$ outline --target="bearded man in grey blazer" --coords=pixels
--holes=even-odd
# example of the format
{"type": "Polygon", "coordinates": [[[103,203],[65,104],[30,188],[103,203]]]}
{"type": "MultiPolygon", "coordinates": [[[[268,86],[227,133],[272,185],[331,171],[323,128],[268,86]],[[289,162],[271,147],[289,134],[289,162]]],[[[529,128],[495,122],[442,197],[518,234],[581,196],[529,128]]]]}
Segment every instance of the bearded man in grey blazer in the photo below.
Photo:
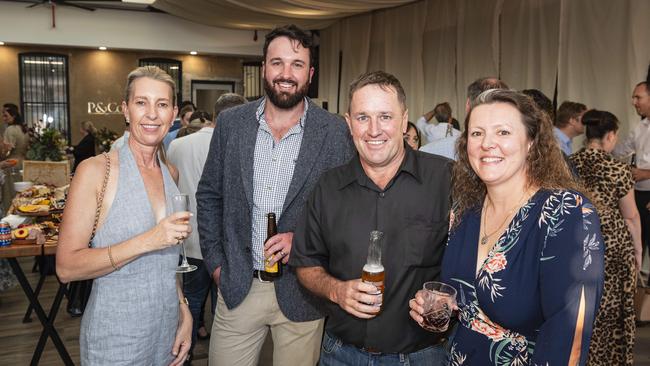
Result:
{"type": "Polygon", "coordinates": [[[202,252],[206,266],[220,290],[210,344],[210,365],[257,365],[261,348],[267,333],[271,330],[274,342],[273,363],[277,365],[314,365],[318,359],[323,328],[323,316],[318,310],[318,300],[299,285],[293,268],[285,266],[282,276],[272,279],[264,272],[264,261],[288,263],[296,221],[302,214],[306,199],[323,172],[347,162],[355,153],[348,128],[344,121],[318,107],[306,97],[313,72],[313,43],[310,35],[294,25],[274,29],[265,38],[263,71],[266,96],[256,101],[227,110],[219,116],[205,167],[197,190],[198,228],[202,252]],[[267,214],[273,212],[278,219],[278,234],[267,240],[267,214]]]}

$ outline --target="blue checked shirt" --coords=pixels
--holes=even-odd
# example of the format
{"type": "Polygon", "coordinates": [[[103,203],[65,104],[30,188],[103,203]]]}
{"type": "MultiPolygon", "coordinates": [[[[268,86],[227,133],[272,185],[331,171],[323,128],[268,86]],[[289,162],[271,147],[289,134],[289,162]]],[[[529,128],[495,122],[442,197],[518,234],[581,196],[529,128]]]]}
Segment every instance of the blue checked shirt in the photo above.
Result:
{"type": "Polygon", "coordinates": [[[270,128],[264,117],[264,111],[266,98],[263,98],[256,112],[256,117],[259,124],[254,154],[253,196],[252,229],[253,265],[255,269],[264,270],[264,244],[267,234],[267,214],[272,212],[276,214],[277,221],[281,216],[284,203],[292,178],[302,141],[305,120],[308,108],[308,100],[304,98],[304,111],[298,123],[294,126],[276,143],[274,139],[270,128]]]}

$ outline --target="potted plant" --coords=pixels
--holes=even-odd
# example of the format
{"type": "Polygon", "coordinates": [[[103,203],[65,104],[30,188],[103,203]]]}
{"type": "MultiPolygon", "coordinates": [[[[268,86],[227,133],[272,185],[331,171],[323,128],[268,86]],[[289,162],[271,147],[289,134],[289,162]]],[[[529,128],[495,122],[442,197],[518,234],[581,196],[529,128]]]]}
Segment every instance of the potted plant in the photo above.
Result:
{"type": "Polygon", "coordinates": [[[26,154],[26,159],[23,163],[23,179],[26,181],[31,181],[36,183],[49,184],[56,186],[63,186],[69,184],[70,180],[70,165],[68,160],[66,160],[65,148],[67,145],[66,141],[60,131],[47,127],[42,128],[30,129],[30,146],[26,154]]]}
{"type": "Polygon", "coordinates": [[[107,152],[110,151],[111,147],[113,143],[118,137],[117,133],[105,127],[100,128],[95,135],[95,139],[99,153],[107,152]]]}

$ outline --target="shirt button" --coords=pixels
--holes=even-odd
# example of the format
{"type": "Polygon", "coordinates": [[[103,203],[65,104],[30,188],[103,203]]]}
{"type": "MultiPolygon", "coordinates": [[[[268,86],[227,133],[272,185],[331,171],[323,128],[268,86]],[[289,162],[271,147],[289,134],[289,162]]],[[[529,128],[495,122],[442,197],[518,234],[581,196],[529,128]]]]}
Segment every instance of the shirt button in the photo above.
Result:
{"type": "Polygon", "coordinates": [[[275,162],[277,161],[277,158],[273,157],[272,156],[272,161],[275,162]]]}
{"type": "Polygon", "coordinates": [[[271,186],[267,186],[267,189],[270,191],[272,191],[272,187],[271,186]]]}
{"type": "Polygon", "coordinates": [[[385,193],[384,192],[380,192],[379,195],[382,199],[383,198],[385,197],[385,193]]]}

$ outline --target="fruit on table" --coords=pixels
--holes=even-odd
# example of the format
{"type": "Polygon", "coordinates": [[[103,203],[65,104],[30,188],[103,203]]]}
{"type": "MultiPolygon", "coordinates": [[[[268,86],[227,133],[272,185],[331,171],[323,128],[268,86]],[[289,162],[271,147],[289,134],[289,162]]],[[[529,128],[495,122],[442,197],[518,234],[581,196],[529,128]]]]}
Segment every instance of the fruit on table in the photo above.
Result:
{"type": "Polygon", "coordinates": [[[18,207],[18,210],[24,212],[31,212],[29,213],[38,212],[47,212],[49,209],[49,205],[40,205],[42,204],[36,205],[29,204],[27,205],[22,205],[18,207]]]}
{"type": "Polygon", "coordinates": [[[23,239],[27,238],[29,234],[29,230],[26,228],[20,228],[13,231],[13,236],[17,239],[23,239]]]}

